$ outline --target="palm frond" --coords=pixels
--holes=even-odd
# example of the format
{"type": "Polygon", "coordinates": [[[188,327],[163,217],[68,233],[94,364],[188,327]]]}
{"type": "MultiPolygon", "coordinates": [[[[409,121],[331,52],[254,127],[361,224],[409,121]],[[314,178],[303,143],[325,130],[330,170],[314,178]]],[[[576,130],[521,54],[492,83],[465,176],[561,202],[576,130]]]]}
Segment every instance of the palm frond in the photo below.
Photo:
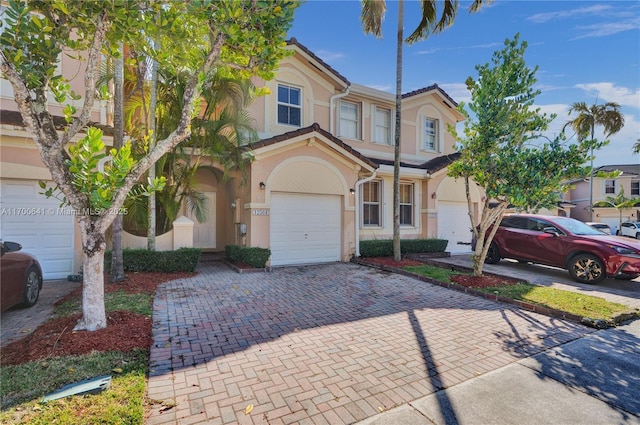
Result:
{"type": "Polygon", "coordinates": [[[372,34],[378,38],[382,37],[382,24],[386,10],[386,0],[362,0],[362,5],[360,18],[365,34],[372,34]]]}

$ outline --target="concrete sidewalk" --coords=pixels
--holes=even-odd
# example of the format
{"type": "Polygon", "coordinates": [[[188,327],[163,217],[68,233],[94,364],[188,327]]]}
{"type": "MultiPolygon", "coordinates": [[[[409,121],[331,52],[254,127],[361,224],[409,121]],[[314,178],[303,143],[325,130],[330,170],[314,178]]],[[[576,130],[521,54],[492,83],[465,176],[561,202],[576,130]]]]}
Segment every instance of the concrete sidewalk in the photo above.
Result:
{"type": "Polygon", "coordinates": [[[434,424],[509,424],[530,425],[553,424],[640,424],[640,320],[617,328],[604,330],[525,359],[447,389],[437,392],[360,422],[361,425],[401,424],[405,425],[434,424]]]}

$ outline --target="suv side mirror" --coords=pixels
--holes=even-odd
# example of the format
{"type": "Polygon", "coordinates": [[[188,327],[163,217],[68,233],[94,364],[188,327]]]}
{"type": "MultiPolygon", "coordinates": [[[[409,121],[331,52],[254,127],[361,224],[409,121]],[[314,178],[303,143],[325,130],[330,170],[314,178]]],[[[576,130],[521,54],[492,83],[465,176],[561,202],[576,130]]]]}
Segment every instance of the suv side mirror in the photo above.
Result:
{"type": "Polygon", "coordinates": [[[552,227],[548,227],[544,228],[544,233],[552,234],[553,235],[557,237],[561,235],[561,233],[556,228],[552,227]]]}
{"type": "Polygon", "coordinates": [[[2,244],[2,254],[6,253],[7,252],[14,252],[19,251],[23,248],[22,247],[19,243],[8,241],[4,241],[2,244]]]}

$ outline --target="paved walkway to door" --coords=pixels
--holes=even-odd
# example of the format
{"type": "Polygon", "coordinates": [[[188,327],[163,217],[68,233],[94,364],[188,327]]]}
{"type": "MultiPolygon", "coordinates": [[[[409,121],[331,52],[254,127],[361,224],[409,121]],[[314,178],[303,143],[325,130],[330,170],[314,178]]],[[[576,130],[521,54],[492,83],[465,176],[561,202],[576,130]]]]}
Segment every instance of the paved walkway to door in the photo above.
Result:
{"type": "Polygon", "coordinates": [[[152,347],[148,396],[156,402],[147,424],[332,424],[351,423],[468,380],[594,331],[578,324],[551,318],[427,284],[410,278],[347,263],[318,266],[279,268],[270,273],[237,274],[220,262],[201,266],[197,277],[169,282],[159,287],[154,304],[154,343],[152,347]],[[254,405],[249,414],[244,413],[248,405],[254,405]]]}

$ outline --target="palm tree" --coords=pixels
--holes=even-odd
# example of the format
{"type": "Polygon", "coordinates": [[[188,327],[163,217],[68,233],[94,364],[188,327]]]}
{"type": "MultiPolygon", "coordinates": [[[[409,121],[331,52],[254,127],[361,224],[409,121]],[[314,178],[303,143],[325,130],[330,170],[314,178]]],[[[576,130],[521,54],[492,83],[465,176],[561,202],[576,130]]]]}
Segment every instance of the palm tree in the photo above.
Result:
{"type": "MultiPolygon", "coordinates": [[[[453,24],[456,16],[459,2],[458,0],[442,0],[442,13],[438,13],[438,0],[420,0],[421,12],[421,21],[409,37],[405,40],[403,34],[403,0],[398,0],[398,24],[397,35],[395,116],[393,206],[393,243],[394,259],[399,262],[401,258],[400,239],[399,207],[400,193],[399,175],[400,159],[401,125],[402,75],[402,53],[404,41],[410,44],[426,39],[432,34],[440,33],[453,24]]],[[[372,34],[378,37],[382,37],[382,23],[386,9],[386,0],[362,0],[361,21],[365,34],[372,34]]],[[[489,3],[493,0],[474,0],[468,10],[472,13],[477,11],[483,3],[489,3]]]]}
{"type": "MultiPolygon", "coordinates": [[[[157,218],[157,230],[160,235],[169,230],[173,222],[181,212],[183,205],[201,222],[205,220],[208,212],[205,210],[203,194],[198,190],[195,174],[204,164],[215,163],[223,166],[222,179],[226,178],[230,169],[245,170],[249,158],[243,145],[256,140],[257,134],[253,127],[253,119],[246,113],[246,108],[253,98],[254,87],[249,80],[236,80],[213,74],[204,83],[202,94],[203,106],[198,115],[192,119],[192,136],[159,160],[156,164],[157,172],[167,177],[167,182],[163,190],[156,193],[157,218]]],[[[158,137],[164,137],[179,118],[178,112],[182,106],[185,82],[181,75],[164,72],[158,78],[157,131],[158,137]]],[[[126,205],[128,213],[125,219],[127,228],[137,234],[148,228],[148,206],[144,199],[132,199],[126,205]]],[[[136,118],[146,103],[140,94],[130,98],[128,104],[129,126],[133,125],[136,118]]],[[[136,132],[135,128],[131,127],[133,133],[143,136],[143,132],[136,132]]]]}
{"type": "MultiPolygon", "coordinates": [[[[610,102],[600,105],[596,104],[589,106],[584,102],[576,102],[571,105],[569,109],[569,115],[575,112],[579,115],[575,118],[567,122],[564,127],[571,126],[580,140],[583,140],[590,136],[592,141],[595,140],[595,126],[603,126],[605,139],[621,130],[624,125],[624,117],[620,110],[620,105],[614,102],[610,102]]],[[[593,221],[593,147],[591,150],[591,169],[589,179],[590,183],[589,196],[589,221],[593,221]]]]}
{"type": "Polygon", "coordinates": [[[633,148],[633,153],[636,154],[640,153],[640,139],[638,139],[633,148]]]}

